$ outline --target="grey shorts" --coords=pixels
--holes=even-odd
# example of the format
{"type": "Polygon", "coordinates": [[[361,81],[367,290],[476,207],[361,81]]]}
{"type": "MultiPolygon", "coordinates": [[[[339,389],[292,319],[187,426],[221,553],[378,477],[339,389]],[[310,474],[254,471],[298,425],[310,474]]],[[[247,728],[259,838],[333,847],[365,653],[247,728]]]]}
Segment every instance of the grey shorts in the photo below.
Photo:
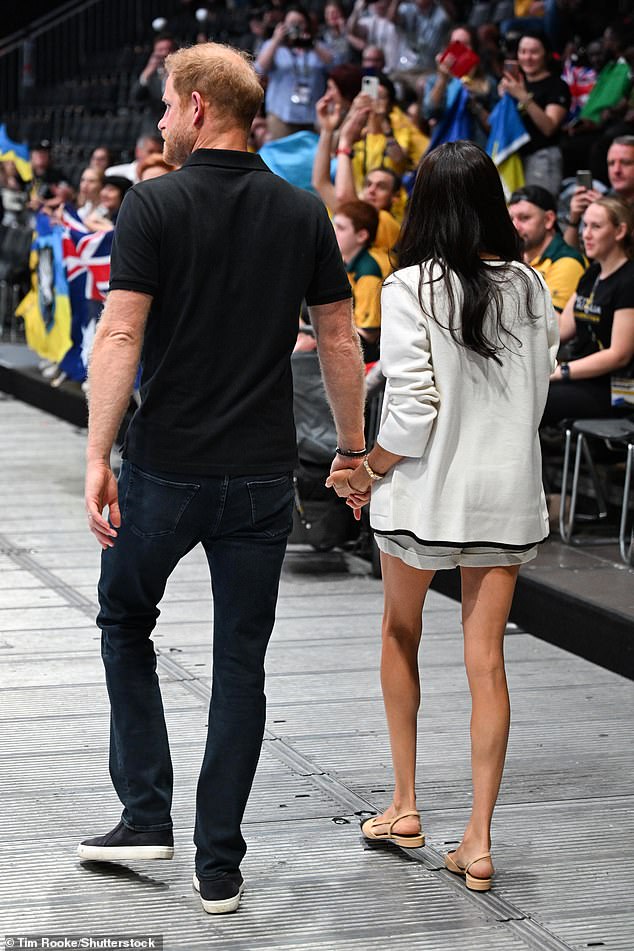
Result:
{"type": "Polygon", "coordinates": [[[435,546],[420,543],[408,535],[395,533],[390,535],[375,534],[375,541],[380,551],[400,559],[411,567],[426,570],[452,569],[456,567],[489,567],[521,565],[535,558],[539,547],[535,544],[522,548],[504,548],[492,546],[464,547],[435,546]]]}

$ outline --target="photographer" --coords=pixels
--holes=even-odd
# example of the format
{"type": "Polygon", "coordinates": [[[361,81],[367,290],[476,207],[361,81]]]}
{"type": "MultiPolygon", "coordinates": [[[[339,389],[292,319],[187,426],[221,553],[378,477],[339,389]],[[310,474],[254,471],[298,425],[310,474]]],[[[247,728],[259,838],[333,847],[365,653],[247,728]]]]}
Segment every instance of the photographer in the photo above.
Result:
{"type": "Polygon", "coordinates": [[[299,7],[291,7],[286,13],[283,21],[276,26],[272,38],[263,47],[255,63],[257,73],[268,78],[265,102],[270,139],[278,139],[298,131],[314,128],[316,116],[315,109],[316,103],[325,91],[326,79],[325,67],[332,62],[332,55],[323,45],[315,42],[311,22],[307,13],[299,7]]]}

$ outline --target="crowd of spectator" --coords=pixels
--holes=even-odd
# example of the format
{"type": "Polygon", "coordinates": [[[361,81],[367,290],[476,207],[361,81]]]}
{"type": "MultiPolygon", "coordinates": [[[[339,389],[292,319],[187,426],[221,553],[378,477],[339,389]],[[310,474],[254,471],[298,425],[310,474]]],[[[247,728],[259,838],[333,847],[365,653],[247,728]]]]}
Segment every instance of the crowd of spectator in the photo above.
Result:
{"type": "MultiPolygon", "coordinates": [[[[0,164],[4,226],[24,222],[40,210],[61,223],[68,208],[93,232],[112,229],[125,192],[140,180],[170,172],[155,125],[161,113],[166,59],[180,44],[219,40],[249,52],[266,91],[263,110],[253,123],[249,147],[256,151],[284,146],[290,181],[298,164],[309,162],[307,182],[327,204],[354,292],[355,319],[368,364],[380,357],[380,285],[398,262],[398,237],[418,164],[429,147],[451,138],[470,138],[491,153],[498,104],[511,101],[524,136],[515,153],[521,164],[519,187],[508,191],[510,213],[523,244],[525,261],[543,273],[562,320],[562,336],[568,343],[547,416],[551,422],[590,408],[587,394],[598,416],[624,408],[611,394],[611,378],[628,376],[634,357],[634,266],[631,262],[632,212],[634,208],[634,17],[618,2],[591,9],[576,0],[519,0],[495,3],[428,0],[355,0],[353,7],[336,0],[310,0],[304,7],[275,0],[254,9],[214,1],[199,5],[183,0],[174,18],[156,20],[150,55],[130,90],[128,108],[141,116],[140,135],[124,162],[99,141],[75,182],[54,161],[55,141],[31,143],[32,181],[23,183],[11,161],[0,164]]],[[[300,321],[299,350],[314,346],[309,327],[300,321]]]]}

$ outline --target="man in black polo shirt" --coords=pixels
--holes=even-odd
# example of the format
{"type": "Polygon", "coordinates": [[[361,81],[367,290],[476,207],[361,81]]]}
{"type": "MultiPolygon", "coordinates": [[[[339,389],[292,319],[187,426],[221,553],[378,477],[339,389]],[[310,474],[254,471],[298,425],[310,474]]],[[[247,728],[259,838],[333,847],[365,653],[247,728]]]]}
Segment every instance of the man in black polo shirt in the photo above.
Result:
{"type": "MultiPolygon", "coordinates": [[[[165,114],[160,122],[166,160],[182,169],[134,187],[125,198],[116,226],[109,297],[97,333],[90,371],[90,417],[85,498],[90,527],[103,547],[98,620],[111,709],[110,773],[124,808],[120,824],[110,832],[79,844],[81,859],[120,860],[172,858],[172,768],[151,636],[166,582],[180,558],[201,542],[210,564],[214,602],[213,679],[207,743],[198,784],[195,838],[197,848],[194,884],[208,913],[235,911],[243,886],[239,866],[246,849],[240,826],[260,752],[265,717],[264,656],[273,625],[280,572],[291,522],[293,500],[291,472],[296,463],[290,360],[302,298],[311,309],[324,376],[336,422],[339,448],[363,454],[363,369],[351,312],[349,284],[329,219],[320,200],[272,175],[258,156],[246,152],[247,133],[263,94],[251,65],[233,49],[205,43],[173,54],[166,62],[165,114]],[[128,402],[140,356],[143,364],[142,403],[129,427],[118,485],[109,466],[110,450],[128,402]]],[[[343,468],[361,461],[338,453],[332,467],[343,468]]]]}

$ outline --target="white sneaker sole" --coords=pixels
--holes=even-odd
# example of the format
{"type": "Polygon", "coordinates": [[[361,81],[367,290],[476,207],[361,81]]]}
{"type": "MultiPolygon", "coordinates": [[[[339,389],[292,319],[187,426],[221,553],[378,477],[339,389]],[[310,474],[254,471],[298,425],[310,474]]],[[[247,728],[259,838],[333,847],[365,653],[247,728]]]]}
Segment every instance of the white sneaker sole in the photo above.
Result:
{"type": "MultiPolygon", "coordinates": [[[[239,890],[237,895],[227,899],[215,901],[204,900],[201,895],[201,903],[204,910],[210,914],[221,914],[233,912],[239,907],[242,893],[244,889],[244,882],[239,886],[239,890]]],[[[193,886],[196,892],[200,893],[200,885],[196,874],[194,872],[193,879],[193,886]]]]}
{"type": "Polygon", "coordinates": [[[80,859],[94,861],[124,861],[147,860],[172,860],[174,853],[174,848],[165,846],[154,846],[102,847],[80,844],[77,849],[77,853],[80,859]]]}

